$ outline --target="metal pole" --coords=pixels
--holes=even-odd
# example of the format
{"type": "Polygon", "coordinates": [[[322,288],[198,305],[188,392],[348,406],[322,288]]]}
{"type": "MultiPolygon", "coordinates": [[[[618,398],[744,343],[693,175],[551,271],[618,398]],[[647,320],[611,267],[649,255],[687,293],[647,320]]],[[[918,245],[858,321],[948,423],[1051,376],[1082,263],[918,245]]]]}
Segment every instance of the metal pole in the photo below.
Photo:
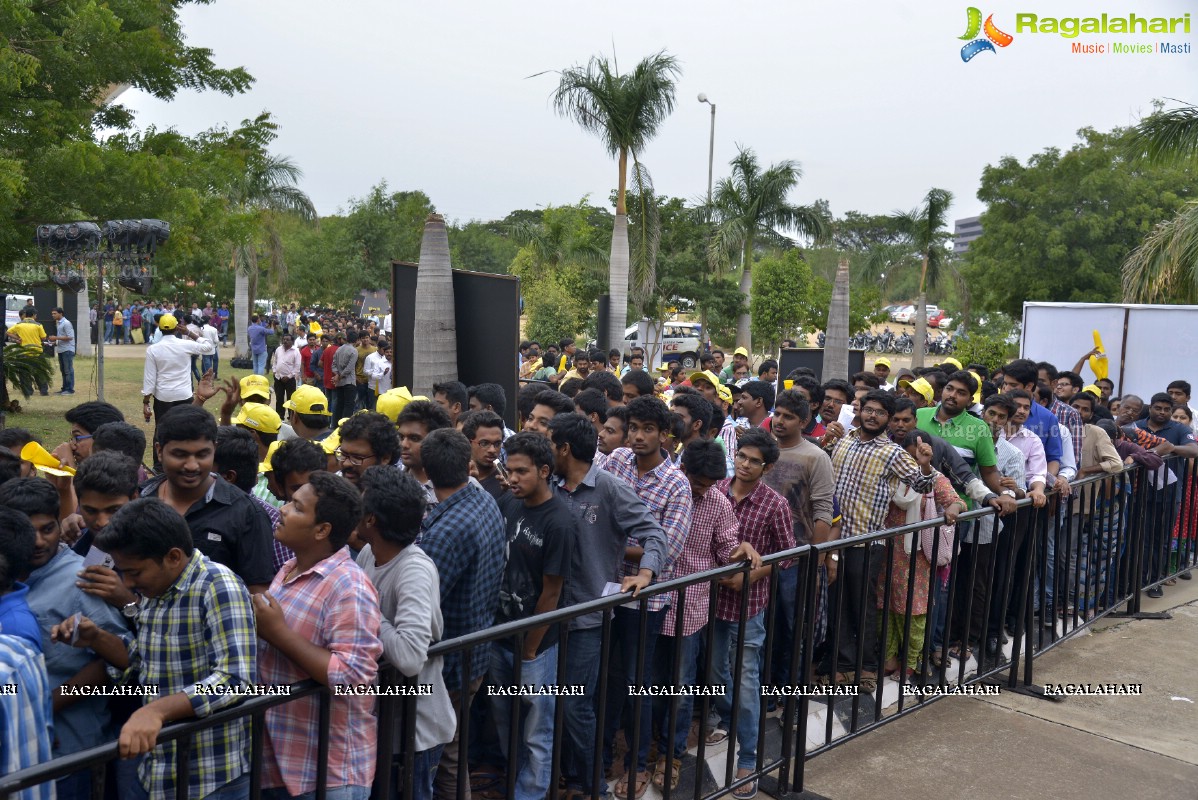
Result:
{"type": "Polygon", "coordinates": [[[712,202],[713,170],[714,148],[714,140],[716,104],[708,102],[711,107],[710,135],[709,140],[709,164],[707,194],[707,201],[709,207],[712,202]]]}
{"type": "Polygon", "coordinates": [[[97,399],[104,402],[104,327],[103,323],[104,311],[104,277],[103,254],[97,257],[98,274],[97,293],[98,310],[97,315],[97,399]]]}

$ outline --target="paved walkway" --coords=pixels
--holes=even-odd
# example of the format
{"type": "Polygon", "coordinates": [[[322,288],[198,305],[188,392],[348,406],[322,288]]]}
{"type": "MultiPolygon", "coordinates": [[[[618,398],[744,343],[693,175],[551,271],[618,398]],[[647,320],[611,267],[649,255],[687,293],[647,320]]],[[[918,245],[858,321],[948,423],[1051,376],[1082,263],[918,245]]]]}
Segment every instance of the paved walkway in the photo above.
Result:
{"type": "Polygon", "coordinates": [[[1171,610],[1172,620],[1107,620],[1036,660],[1034,676],[1039,685],[1065,683],[1142,684],[1143,696],[1071,697],[1056,703],[1008,692],[994,698],[948,698],[815,758],[806,766],[806,791],[834,800],[858,798],[1001,798],[1013,800],[1120,798],[1198,798],[1198,680],[1194,661],[1198,648],[1198,579],[1167,588],[1164,599],[1144,601],[1144,611],[1171,610]]]}

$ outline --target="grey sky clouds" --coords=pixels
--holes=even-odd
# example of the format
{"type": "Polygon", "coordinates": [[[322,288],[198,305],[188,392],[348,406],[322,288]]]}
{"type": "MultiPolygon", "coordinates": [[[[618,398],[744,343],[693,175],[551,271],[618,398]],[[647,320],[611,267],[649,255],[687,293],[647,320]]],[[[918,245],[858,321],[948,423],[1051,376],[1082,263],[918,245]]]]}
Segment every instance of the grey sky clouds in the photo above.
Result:
{"type": "Polygon", "coordinates": [[[934,185],[955,193],[952,218],[980,213],[976,192],[983,167],[1009,154],[1022,160],[1048,146],[1068,148],[1083,125],[1103,129],[1134,123],[1159,96],[1198,102],[1198,52],[1182,55],[1076,55],[1060,35],[1015,33],[1015,13],[1045,16],[1179,16],[1192,10],[1191,34],[1082,36],[1076,42],[1187,42],[1198,51],[1198,8],[1176,0],[1017,0],[978,6],[1015,39],[1010,46],[963,63],[959,55],[969,2],[733,2],[648,0],[413,3],[408,1],[218,0],[214,5],[186,7],[182,17],[191,43],[212,48],[221,66],[245,65],[258,81],[243,97],[188,93],[167,104],[132,91],[121,98],[138,112],[138,125],[174,126],[187,134],[270,110],[282,127],[275,151],[294,157],[306,174],[302,185],[323,215],[334,212],[384,178],[392,189],[422,189],[449,219],[497,218],[514,209],[577,202],[584,194],[602,205],[616,182],[616,167],[597,140],[554,114],[547,101],[557,77],[532,73],[558,69],[615,49],[622,67],[663,48],[683,62],[677,109],[643,155],[660,193],[698,199],[706,190],[709,109],[695,98],[703,91],[717,104],[715,172],[719,179],[739,142],[755,149],[764,163],[793,157],[806,174],[792,200],[804,203],[826,197],[837,215],[851,209],[878,214],[912,207],[934,185]]]}

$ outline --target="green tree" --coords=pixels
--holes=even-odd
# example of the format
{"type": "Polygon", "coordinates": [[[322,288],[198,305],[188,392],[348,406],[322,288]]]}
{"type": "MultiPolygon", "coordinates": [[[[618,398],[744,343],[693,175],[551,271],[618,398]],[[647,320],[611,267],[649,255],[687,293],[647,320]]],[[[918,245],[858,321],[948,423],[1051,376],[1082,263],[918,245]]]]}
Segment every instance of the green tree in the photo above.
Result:
{"type": "MultiPolygon", "coordinates": [[[[1198,301],[1198,200],[1188,199],[1172,218],[1157,224],[1139,246],[1128,257],[1122,268],[1124,299],[1129,302],[1144,303],[1176,302],[1191,303],[1198,301]]],[[[1143,158],[1149,165],[1198,165],[1198,107],[1190,105],[1164,112],[1160,111],[1143,121],[1135,130],[1129,144],[1134,158],[1143,158]]]]}
{"type": "Polygon", "coordinates": [[[923,343],[927,334],[926,291],[928,285],[939,285],[948,269],[951,235],[947,229],[949,208],[952,202],[952,193],[946,190],[933,188],[928,193],[919,207],[911,211],[892,215],[893,224],[906,239],[906,244],[918,253],[922,261],[915,321],[915,348],[912,360],[913,369],[923,367],[923,343]]]}
{"type": "Polygon", "coordinates": [[[627,317],[630,258],[626,196],[630,157],[635,171],[639,172],[639,156],[675,105],[675,83],[681,72],[676,58],[663,51],[639,61],[631,73],[621,74],[616,64],[601,56],[593,56],[585,66],[574,66],[561,72],[559,85],[553,95],[553,104],[558,114],[572,119],[584,130],[602,138],[609,154],[618,159],[618,193],[611,245],[609,273],[610,314],[608,347],[622,346],[627,317]]]}
{"type": "Polygon", "coordinates": [[[437,211],[426,194],[419,190],[390,192],[385,181],[371,188],[367,196],[351,200],[344,231],[346,265],[362,285],[354,287],[354,292],[362,288],[376,288],[390,286],[392,260],[416,262],[419,256],[426,218],[437,211]]]}
{"type": "Polygon", "coordinates": [[[736,345],[751,348],[751,333],[748,307],[751,297],[753,261],[758,244],[774,249],[784,249],[794,245],[783,233],[789,231],[818,240],[825,238],[829,226],[819,207],[792,205],[787,198],[802,176],[798,162],[787,160],[762,170],[754,151],[742,147],[731,162],[732,176],[720,180],[714,190],[712,212],[717,225],[710,249],[713,263],[723,263],[734,257],[741,271],[740,288],[745,305],[738,319],[736,345]]]}
{"type": "Polygon", "coordinates": [[[751,311],[753,340],[770,351],[776,350],[783,339],[794,337],[802,323],[812,284],[811,270],[796,250],[789,250],[777,256],[766,256],[754,266],[756,274],[752,288],[751,311]]]}
{"type": "Polygon", "coordinates": [[[1090,302],[1108,302],[1121,295],[1122,267],[1127,257],[1159,223],[1177,214],[1189,199],[1198,198],[1198,177],[1183,165],[1158,165],[1127,159],[1130,132],[1123,128],[1104,133],[1086,128],[1079,132],[1080,141],[1065,153],[1053,147],[1032,156],[1025,164],[1009,157],[984,170],[978,197],[989,205],[981,218],[984,234],[972,243],[965,257],[964,273],[974,295],[974,305],[983,310],[999,310],[1020,319],[1024,300],[1090,302]]]}
{"type": "Polygon", "coordinates": [[[485,222],[473,220],[463,225],[452,226],[449,230],[452,262],[460,269],[500,274],[507,273],[511,263],[519,249],[519,245],[513,240],[509,232],[498,222],[485,222]]]}

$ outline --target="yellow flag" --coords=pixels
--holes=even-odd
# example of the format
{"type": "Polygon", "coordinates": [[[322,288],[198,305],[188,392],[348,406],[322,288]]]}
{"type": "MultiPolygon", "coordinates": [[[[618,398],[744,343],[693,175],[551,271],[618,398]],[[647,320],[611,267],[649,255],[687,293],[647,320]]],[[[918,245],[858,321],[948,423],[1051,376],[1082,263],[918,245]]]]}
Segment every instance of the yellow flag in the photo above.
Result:
{"type": "Polygon", "coordinates": [[[1091,355],[1089,359],[1090,366],[1095,375],[1097,380],[1107,379],[1108,375],[1108,361],[1099,332],[1096,328],[1092,333],[1095,347],[1098,351],[1098,355],[1091,355]]]}

